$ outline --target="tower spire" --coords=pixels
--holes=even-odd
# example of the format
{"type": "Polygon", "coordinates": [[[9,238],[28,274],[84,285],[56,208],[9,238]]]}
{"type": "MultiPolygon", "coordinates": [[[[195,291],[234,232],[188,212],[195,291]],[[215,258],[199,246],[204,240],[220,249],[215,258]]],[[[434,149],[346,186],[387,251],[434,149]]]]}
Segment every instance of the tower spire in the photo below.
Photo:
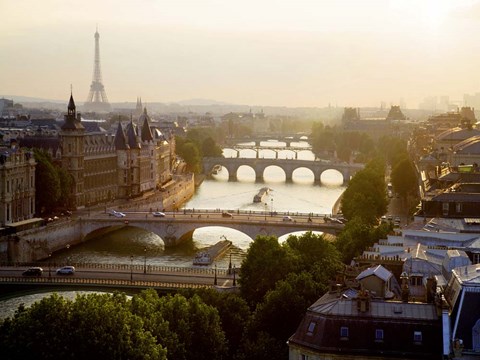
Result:
{"type": "Polygon", "coordinates": [[[107,112],[111,111],[111,106],[108,101],[108,100],[102,80],[100,63],[100,59],[99,40],[100,36],[98,32],[98,24],[94,35],[95,41],[95,51],[94,64],[93,79],[90,88],[89,94],[86,101],[84,105],[85,110],[88,111],[107,112]]]}

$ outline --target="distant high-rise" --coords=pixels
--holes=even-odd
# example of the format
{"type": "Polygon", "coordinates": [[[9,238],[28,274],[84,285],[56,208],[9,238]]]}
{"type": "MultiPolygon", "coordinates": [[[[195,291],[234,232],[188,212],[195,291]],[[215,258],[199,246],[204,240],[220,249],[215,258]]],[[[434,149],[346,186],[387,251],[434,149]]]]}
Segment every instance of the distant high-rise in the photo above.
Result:
{"type": "Polygon", "coordinates": [[[109,112],[112,110],[108,100],[102,80],[100,62],[99,40],[100,36],[97,29],[94,36],[95,40],[95,50],[94,67],[93,78],[88,97],[84,105],[84,111],[105,112],[109,112]]]}

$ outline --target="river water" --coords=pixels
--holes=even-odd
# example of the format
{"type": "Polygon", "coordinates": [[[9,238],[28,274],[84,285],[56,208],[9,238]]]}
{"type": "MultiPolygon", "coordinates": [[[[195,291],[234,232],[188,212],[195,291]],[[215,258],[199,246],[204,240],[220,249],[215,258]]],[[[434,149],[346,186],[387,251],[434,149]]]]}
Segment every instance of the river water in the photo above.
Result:
{"type": "MultiPolygon", "coordinates": [[[[266,169],[263,183],[256,182],[253,169],[245,166],[239,168],[236,182],[228,182],[228,171],[223,168],[218,174],[204,181],[192,198],[185,204],[185,208],[206,209],[252,210],[259,211],[295,212],[329,214],[333,206],[345,188],[342,184],[343,180],[341,174],[334,170],[327,170],[322,176],[322,184],[314,184],[313,172],[304,168],[298,169],[293,173],[293,182],[285,183],[285,174],[281,168],[273,166],[266,169]],[[253,197],[261,188],[266,186],[272,189],[263,203],[253,203],[253,197]]],[[[156,235],[136,228],[129,227],[124,229],[53,254],[50,262],[57,264],[71,264],[87,262],[94,263],[118,263],[131,264],[133,255],[133,264],[180,266],[192,266],[192,261],[196,252],[216,243],[224,236],[233,242],[233,247],[221,258],[214,262],[220,268],[227,268],[231,260],[238,268],[252,239],[238,231],[223,227],[209,227],[196,230],[191,241],[173,249],[165,249],[161,238],[156,235]]],[[[0,319],[4,310],[15,308],[21,302],[28,304],[45,295],[40,294],[31,296],[27,299],[21,298],[11,299],[9,305],[0,301],[0,319]]],[[[298,159],[314,160],[314,154],[309,150],[298,151],[298,159]]],[[[260,150],[259,157],[275,158],[274,150],[260,150]]],[[[296,155],[291,151],[279,151],[278,158],[291,158],[296,155]]],[[[240,150],[240,157],[256,157],[255,152],[251,150],[240,150]]],[[[236,151],[224,149],[224,157],[236,157],[236,151]]],[[[266,142],[261,145],[273,146],[282,144],[276,142],[266,142]]],[[[292,143],[292,146],[307,147],[307,143],[292,143]]]]}

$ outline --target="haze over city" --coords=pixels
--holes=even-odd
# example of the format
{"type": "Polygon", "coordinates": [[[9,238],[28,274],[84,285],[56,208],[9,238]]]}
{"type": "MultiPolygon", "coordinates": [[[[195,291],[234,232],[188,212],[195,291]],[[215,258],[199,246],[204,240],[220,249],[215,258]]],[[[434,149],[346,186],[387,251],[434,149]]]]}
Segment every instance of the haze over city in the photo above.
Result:
{"type": "Polygon", "coordinates": [[[0,95],[26,96],[56,100],[68,98],[71,83],[77,102],[86,100],[92,78],[94,51],[94,34],[98,25],[100,35],[100,52],[103,80],[110,102],[135,101],[139,95],[144,102],[172,102],[194,98],[212,99],[229,103],[296,107],[303,106],[378,106],[381,101],[396,104],[402,99],[412,109],[427,96],[447,95],[461,101],[463,94],[480,92],[480,83],[477,68],[480,58],[479,44],[475,40],[480,33],[480,2],[471,0],[374,0],[366,1],[342,0],[333,1],[283,0],[240,1],[194,0],[161,1],[157,0],[129,1],[65,1],[1,0],[0,11],[3,15],[0,25],[0,95]]]}

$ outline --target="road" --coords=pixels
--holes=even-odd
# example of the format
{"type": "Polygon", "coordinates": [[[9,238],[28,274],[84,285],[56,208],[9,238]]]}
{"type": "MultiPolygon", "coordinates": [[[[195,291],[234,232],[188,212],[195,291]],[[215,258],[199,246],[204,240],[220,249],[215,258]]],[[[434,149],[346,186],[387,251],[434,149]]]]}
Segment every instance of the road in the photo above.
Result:
{"type": "Polygon", "coordinates": [[[39,277],[22,276],[22,272],[28,267],[0,267],[0,283],[11,283],[17,281],[23,283],[82,283],[80,282],[99,283],[105,282],[112,283],[146,283],[185,284],[201,286],[214,286],[215,274],[217,275],[217,285],[222,286],[229,287],[233,286],[234,277],[233,272],[229,275],[224,269],[219,270],[208,268],[169,268],[172,270],[165,270],[161,271],[150,267],[135,266],[131,267],[126,266],[122,269],[113,269],[83,268],[77,267],[73,275],[60,275],[56,273],[56,269],[43,268],[43,275],[39,277]]]}

